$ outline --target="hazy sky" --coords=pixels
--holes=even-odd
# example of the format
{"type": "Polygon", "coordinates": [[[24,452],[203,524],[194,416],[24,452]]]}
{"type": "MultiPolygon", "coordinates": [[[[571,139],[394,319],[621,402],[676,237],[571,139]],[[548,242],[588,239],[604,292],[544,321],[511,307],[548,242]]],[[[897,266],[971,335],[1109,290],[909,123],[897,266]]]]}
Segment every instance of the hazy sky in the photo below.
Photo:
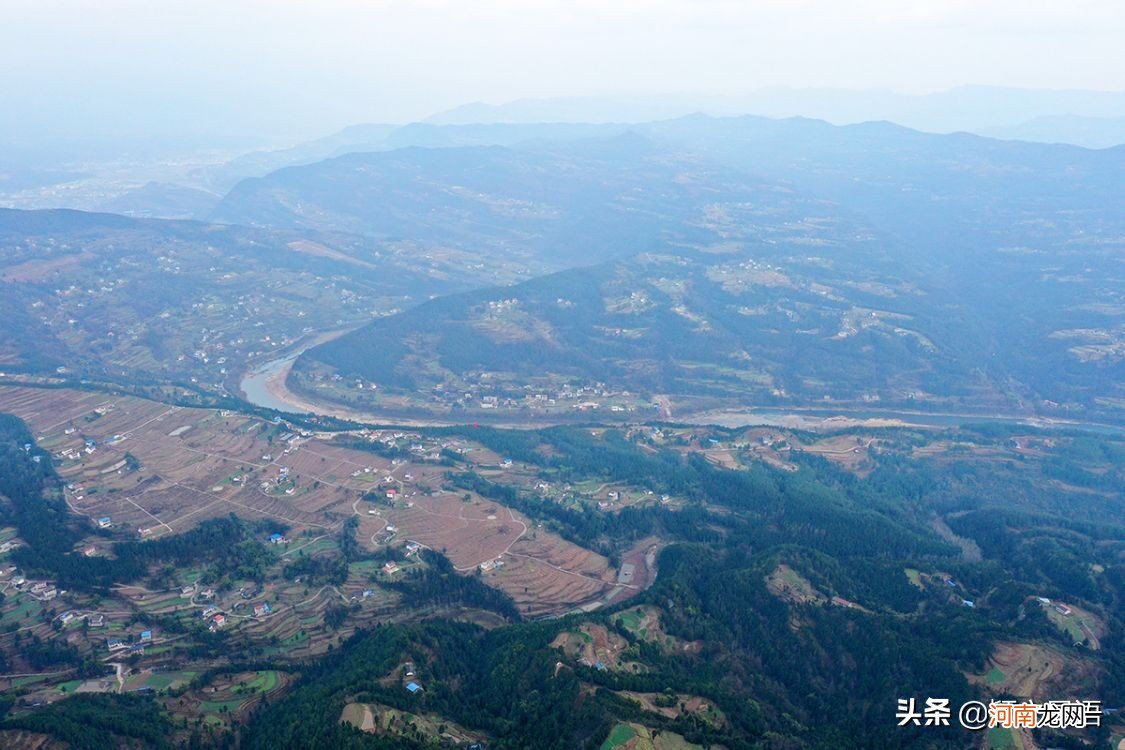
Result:
{"type": "Polygon", "coordinates": [[[880,88],[919,93],[968,83],[1057,88],[1125,89],[1125,1],[1109,0],[579,0],[539,2],[487,0],[0,0],[0,132],[113,131],[320,133],[360,121],[404,121],[471,100],[498,102],[524,97],[691,92],[734,95],[766,86],[880,88]]]}

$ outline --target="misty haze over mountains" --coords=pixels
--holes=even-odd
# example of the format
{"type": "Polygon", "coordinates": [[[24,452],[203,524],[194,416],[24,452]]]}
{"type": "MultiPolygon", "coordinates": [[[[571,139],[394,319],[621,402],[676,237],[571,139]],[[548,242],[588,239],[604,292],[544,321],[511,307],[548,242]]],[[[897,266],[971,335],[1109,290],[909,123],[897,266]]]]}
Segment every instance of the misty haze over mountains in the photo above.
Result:
{"type": "MultiPolygon", "coordinates": [[[[881,90],[857,91],[818,89],[765,88],[742,97],[675,95],[663,97],[525,99],[498,105],[472,103],[433,115],[425,121],[442,124],[496,122],[635,122],[668,119],[695,112],[726,116],[748,114],[774,118],[801,116],[841,124],[886,120],[918,130],[940,133],[959,131],[979,132],[1016,128],[1043,117],[1112,118],[1125,117],[1125,92],[1057,91],[981,86],[965,86],[929,94],[910,95],[881,90]]],[[[1088,146],[1066,133],[1067,122],[1057,122],[1056,140],[1088,146]]]]}
{"type": "Polygon", "coordinates": [[[1125,750],[1125,2],[1117,0],[221,0],[0,0],[0,749],[34,750],[1125,750]]]}
{"type": "MultiPolygon", "coordinates": [[[[44,134],[0,144],[0,747],[18,749],[381,750],[961,750],[1117,747],[1125,728],[1109,709],[1125,703],[1125,93],[965,87],[928,95],[774,88],[739,96],[539,98],[460,106],[411,123],[361,122],[316,137],[96,134],[59,140],[44,134]],[[967,726],[895,723],[906,694],[954,701],[1087,699],[1107,706],[1106,725],[971,732],[967,726]]],[[[155,106],[149,122],[175,115],[155,106]]]]}
{"type": "MultiPolygon", "coordinates": [[[[144,223],[171,248],[185,231],[243,253],[261,243],[276,259],[338,283],[348,263],[371,269],[415,261],[418,277],[394,296],[378,270],[347,295],[380,295],[405,312],[306,354],[294,370],[306,397],[339,401],[330,383],[358,377],[409,400],[413,393],[464,389],[488,366],[521,383],[539,370],[605,382],[632,393],[665,392],[695,400],[692,411],[750,402],[803,407],[827,401],[853,409],[868,405],[964,413],[1037,415],[1116,422],[1122,398],[1120,237],[1125,236],[1125,146],[1096,151],[1072,145],[994,139],[968,133],[930,134],[886,121],[839,125],[805,117],[712,116],[699,113],[650,122],[501,122],[357,126],[286,150],[251,153],[217,166],[197,166],[194,187],[153,181],[97,204],[99,210],[157,218],[196,219],[204,224],[144,223]],[[509,292],[521,314],[493,313],[494,283],[525,282],[509,292]],[[480,294],[459,307],[451,298],[416,306],[470,278],[480,294]],[[575,295],[573,276],[533,278],[584,266],[591,297],[575,295]],[[618,365],[600,365],[588,352],[599,351],[618,365]]],[[[117,242],[141,257],[152,251],[134,230],[96,233],[104,264],[117,242]]],[[[84,357],[61,332],[47,337],[57,361],[84,357]]],[[[86,360],[91,372],[105,372],[110,360],[100,355],[86,360]]],[[[412,402],[400,414],[429,416],[429,406],[412,402]]],[[[18,316],[31,296],[8,300],[18,316]]],[[[340,323],[364,320],[352,309],[340,323]]]]}
{"type": "Polygon", "coordinates": [[[218,199],[241,178],[263,176],[272,170],[356,151],[384,150],[406,146],[507,145],[527,140],[556,140],[621,132],[621,126],[672,119],[696,113],[718,116],[754,115],[771,118],[807,117],[839,125],[882,120],[925,132],[942,133],[964,131],[995,138],[1071,144],[1098,149],[1125,143],[1125,92],[1060,91],[968,86],[925,95],[907,95],[886,91],[768,88],[740,97],[690,95],[530,99],[498,104],[472,103],[438,113],[414,124],[355,124],[333,134],[278,148],[278,141],[252,136],[163,136],[153,133],[120,133],[72,138],[24,133],[0,142],[0,206],[15,208],[66,207],[124,212],[131,215],[176,218],[205,215],[205,205],[218,199]],[[523,132],[513,125],[537,126],[523,132]],[[461,132],[451,126],[474,126],[461,132]]]}
{"type": "MultiPolygon", "coordinates": [[[[176,247],[184,230],[203,238],[208,222],[235,228],[221,237],[230,247],[274,246],[277,260],[338,281],[348,263],[374,268],[419,257],[421,279],[393,295],[395,310],[456,289],[455,278],[479,290],[497,268],[496,281],[530,283],[532,291],[514,294],[538,311],[504,329],[554,349],[513,355],[516,360],[614,380],[620,388],[714,394],[713,406],[752,392],[757,401],[807,405],[816,399],[913,407],[1036,414],[1061,408],[1068,416],[1116,421],[1121,384],[1120,272],[1113,249],[1125,233],[1125,146],[1109,145],[1125,116],[1125,93],[965,87],[927,95],[769,88],[741,98],[693,96],[522,100],[501,105],[469,104],[408,125],[360,124],[285,148],[245,151],[245,141],[196,139],[138,140],[95,139],[62,148],[53,163],[27,154],[0,176],[10,208],[71,208],[150,219],[196,220],[191,229],[156,221],[143,227],[176,247]],[[548,308],[553,283],[533,276],[591,266],[591,282],[608,299],[635,283],[648,324],[623,327],[591,300],[562,315],[548,308]],[[682,291],[673,295],[644,270],[686,257],[682,291]],[[714,343],[696,352],[689,368],[669,354],[693,338],[693,331],[713,331],[714,343]],[[625,366],[612,376],[579,354],[588,347],[616,354],[625,366]],[[606,330],[637,336],[651,328],[670,332],[659,342],[602,341],[606,330]],[[753,384],[730,379],[730,366],[756,360],[753,384]],[[763,288],[721,278],[780,274],[763,288]],[[837,375],[831,387],[812,375],[828,364],[837,375]],[[324,257],[337,264],[309,260],[306,240],[324,257]],[[875,373],[868,369],[873,351],[883,363],[875,373]]],[[[305,392],[335,399],[310,384],[326,372],[417,384],[397,370],[371,369],[338,352],[392,350],[431,373],[426,388],[457,387],[473,370],[453,349],[471,340],[478,313],[472,305],[454,312],[438,302],[340,341],[302,359],[305,392]],[[418,350],[392,345],[379,327],[427,344],[418,350]]],[[[84,357],[63,335],[39,333],[56,361],[84,357]]],[[[142,234],[121,232],[123,246],[143,257],[142,234]]],[[[16,318],[35,294],[6,300],[16,318]]],[[[115,247],[113,233],[97,231],[102,254],[115,247]]],[[[86,365],[101,372],[110,363],[99,355],[86,365]]],[[[363,293],[388,296],[381,279],[363,293]]],[[[363,320],[355,309],[339,321],[363,320]]]]}

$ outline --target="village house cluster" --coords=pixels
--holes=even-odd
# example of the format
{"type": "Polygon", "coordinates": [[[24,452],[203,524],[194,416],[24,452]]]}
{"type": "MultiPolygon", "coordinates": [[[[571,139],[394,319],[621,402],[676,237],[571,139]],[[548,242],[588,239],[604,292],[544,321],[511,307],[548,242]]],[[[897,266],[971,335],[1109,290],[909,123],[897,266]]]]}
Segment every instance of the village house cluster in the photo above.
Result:
{"type": "Polygon", "coordinates": [[[555,385],[550,382],[531,383],[515,386],[500,379],[498,375],[490,372],[465,373],[462,382],[437,384],[432,387],[430,399],[432,405],[461,410],[529,410],[533,412],[556,412],[562,410],[590,411],[604,408],[612,412],[625,413],[635,411],[639,402],[636,396],[628,390],[612,388],[601,382],[555,385]]]}

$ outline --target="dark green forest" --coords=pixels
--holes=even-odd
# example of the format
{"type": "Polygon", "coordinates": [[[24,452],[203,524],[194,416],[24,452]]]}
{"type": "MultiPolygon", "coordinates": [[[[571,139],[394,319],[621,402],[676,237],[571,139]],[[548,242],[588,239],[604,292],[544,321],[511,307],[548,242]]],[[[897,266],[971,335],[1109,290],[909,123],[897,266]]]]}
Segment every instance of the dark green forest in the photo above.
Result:
{"type": "MultiPolygon", "coordinates": [[[[997,640],[1060,643],[1059,634],[1025,599],[1045,593],[1104,606],[1114,623],[1101,653],[1101,699],[1114,706],[1125,697],[1121,651],[1122,528],[1095,502],[1080,510],[1067,492],[1044,490],[1028,467],[986,468],[968,461],[948,472],[892,452],[862,481],[821,460],[805,456],[796,475],[755,465],[745,472],[724,471],[699,460],[643,451],[611,430],[600,439],[576,428],[513,432],[479,429],[473,436],[497,451],[534,464],[550,479],[596,477],[633,481],[693,498],[682,512],[649,507],[605,515],[527,496],[470,472],[452,476],[454,483],[519,509],[581,544],[612,553],[651,533],[678,540],[660,555],[658,582],[638,600],[660,608],[666,633],[705,644],[700,655],[673,655],[613,623],[612,612],[488,631],[437,621],[409,628],[385,627],[359,634],[290,696],[256,716],[247,735],[250,748],[289,743],[312,747],[380,747],[382,741],[318,716],[336,716],[346,701],[375,702],[412,711],[428,710],[489,733],[497,748],[597,747],[615,721],[631,719],[681,734],[692,741],[736,748],[964,747],[963,730],[894,728],[893,709],[898,696],[947,695],[955,705],[982,694],[963,675],[981,670],[997,640]],[[555,635],[581,621],[606,623],[629,642],[627,654],[647,667],[642,673],[607,672],[578,666],[553,673],[559,656],[549,645],[555,635]],[[689,719],[669,720],[640,710],[614,691],[660,692],[669,688],[704,696],[723,709],[731,724],[721,730],[689,719]],[[822,591],[858,603],[863,609],[783,602],[768,591],[763,578],[781,562],[798,571],[822,591]],[[981,544],[987,558],[978,562],[962,560],[956,547],[935,535],[926,521],[929,512],[976,508],[959,518],[958,529],[981,544]],[[965,608],[941,589],[918,590],[902,572],[907,565],[945,570],[978,595],[975,609],[965,608]],[[409,696],[398,686],[380,689],[375,680],[406,658],[422,665],[428,681],[424,697],[409,696]],[[1045,555],[1037,540],[1068,538],[1045,555]],[[1096,580],[1088,574],[1091,559],[1108,565],[1096,580]],[[999,512],[1017,501],[1038,513],[999,512]]],[[[988,428],[971,434],[979,441],[1004,441],[1005,431],[988,428]]],[[[1118,442],[1092,439],[1099,451],[1117,451],[1118,442]]],[[[1070,452],[1093,456],[1083,437],[1070,452]]],[[[913,438],[897,435],[905,447],[913,438]]]]}
{"type": "MultiPolygon", "coordinates": [[[[964,675],[982,672],[997,641],[1042,643],[1070,650],[1096,667],[1097,698],[1112,706],[1125,701],[1121,604],[1125,599],[1119,439],[1059,432],[1061,446],[1047,461],[982,461],[954,452],[944,465],[909,454],[934,435],[885,429],[874,471],[862,479],[823,459],[798,453],[796,473],[754,462],[739,472],[718,468],[698,456],[650,447],[623,431],[558,427],[535,431],[473,430],[472,438],[559,483],[592,479],[623,482],[685,499],[679,510],[657,504],[604,513],[587,504],[563,504],[462,469],[448,474],[449,488],[467,490],[513,507],[578,544],[616,558],[640,539],[656,536],[668,543],[658,557],[659,576],[649,590],[606,611],[526,623],[510,599],[473,576],[458,576],[443,555],[423,550],[424,567],[389,585],[417,613],[473,608],[495,611],[509,623],[494,630],[441,618],[364,627],[327,656],[295,665],[301,676],[292,692],[257,707],[242,731],[240,747],[427,747],[426,740],[365,734],[337,720],[346,703],[364,702],[441,716],[489,736],[489,748],[597,748],[618,721],[634,721],[702,744],[741,748],[963,748],[963,729],[895,726],[894,711],[898,697],[948,696],[954,705],[984,695],[964,675]],[[550,645],[557,635],[585,624],[603,625],[627,643],[621,659],[640,666],[614,672],[573,663],[550,645]],[[1028,600],[1046,595],[1078,603],[1104,614],[1109,631],[1097,653],[1069,643],[1028,600]],[[717,726],[688,714],[674,719],[647,711],[620,692],[697,694],[720,708],[727,722],[717,726]],[[701,645],[692,651],[671,651],[622,626],[615,613],[640,604],[655,607],[668,637],[701,645]],[[797,572],[826,598],[807,602],[782,600],[765,581],[780,564],[797,572]],[[935,514],[980,548],[984,558],[972,561],[931,526],[935,514]],[[406,661],[416,664],[425,691],[413,696],[387,677],[406,661]],[[906,570],[943,571],[958,588],[910,585],[906,570]],[[1056,483],[1058,478],[1103,492],[1096,501],[1056,483]]],[[[254,529],[235,517],[203,523],[197,530],[154,542],[118,542],[114,557],[91,566],[72,552],[79,533],[60,499],[50,461],[18,419],[0,419],[0,484],[5,516],[28,542],[18,564],[90,589],[141,576],[154,566],[202,561],[219,566],[251,566],[262,545],[252,540],[254,529]]],[[[138,719],[148,703],[99,697],[68,700],[48,710],[8,719],[8,728],[43,729],[69,741],[89,714],[103,707],[109,718],[91,723],[76,747],[133,739],[149,747],[154,725],[138,719]]],[[[344,527],[338,559],[295,561],[285,572],[331,582],[350,561],[369,558],[354,547],[354,529],[344,527]]],[[[1002,445],[1011,438],[1011,429],[985,425],[947,433],[976,445],[1002,445]]],[[[188,734],[185,743],[233,746],[232,735],[188,734]]],[[[732,434],[715,429],[707,433],[728,440],[732,434]]],[[[445,427],[430,434],[459,434],[445,427]]]]}

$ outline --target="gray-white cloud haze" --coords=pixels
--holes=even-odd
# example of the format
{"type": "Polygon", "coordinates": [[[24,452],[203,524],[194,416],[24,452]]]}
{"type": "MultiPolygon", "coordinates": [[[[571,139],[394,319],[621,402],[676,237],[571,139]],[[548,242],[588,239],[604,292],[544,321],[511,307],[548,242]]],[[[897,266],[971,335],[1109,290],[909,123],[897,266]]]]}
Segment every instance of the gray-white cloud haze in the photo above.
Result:
{"type": "Polygon", "coordinates": [[[1125,2],[1097,0],[749,0],[576,0],[547,2],[422,0],[5,0],[0,5],[0,133],[317,133],[362,121],[402,122],[468,101],[501,102],[524,97],[648,95],[675,92],[736,95],[767,86],[874,88],[920,93],[970,83],[1041,88],[1125,90],[1125,2]]]}

